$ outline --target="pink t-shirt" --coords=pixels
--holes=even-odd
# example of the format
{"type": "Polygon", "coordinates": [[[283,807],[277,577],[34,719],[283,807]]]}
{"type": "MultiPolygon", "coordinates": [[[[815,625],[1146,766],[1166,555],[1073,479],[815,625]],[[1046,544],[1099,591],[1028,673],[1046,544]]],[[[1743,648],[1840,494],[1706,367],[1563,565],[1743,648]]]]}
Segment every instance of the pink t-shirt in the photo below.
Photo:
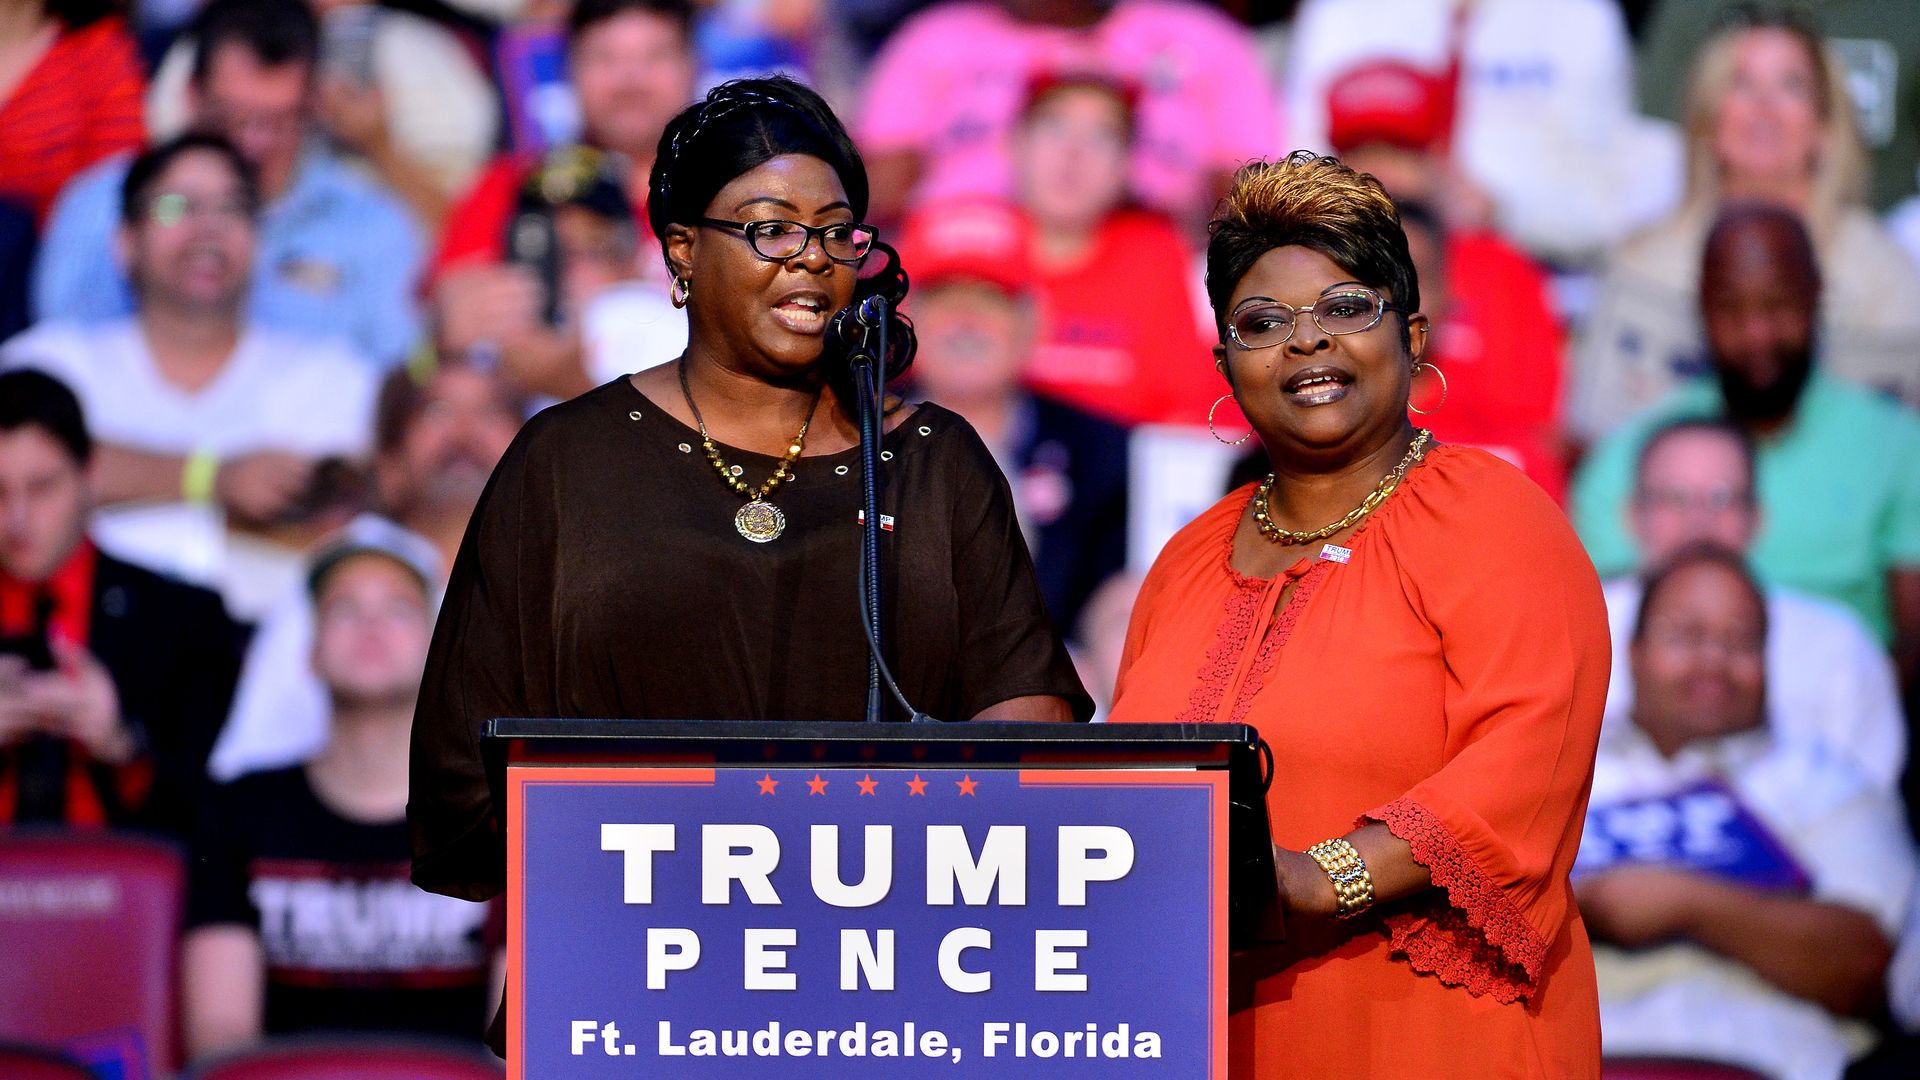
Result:
{"type": "Polygon", "coordinates": [[[1217,11],[1182,0],[1122,0],[1094,27],[1076,30],[1020,23],[992,2],[955,2],[936,5],[907,22],[882,51],[869,79],[859,133],[862,150],[872,155],[909,150],[923,154],[923,170],[912,199],[921,204],[958,197],[1010,197],[1015,193],[1007,142],[1035,73],[1095,69],[1132,81],[1142,89],[1131,178],[1135,193],[1145,203],[1185,219],[1207,213],[1208,178],[1252,158],[1272,156],[1280,146],[1275,94],[1246,28],[1217,11]]]}

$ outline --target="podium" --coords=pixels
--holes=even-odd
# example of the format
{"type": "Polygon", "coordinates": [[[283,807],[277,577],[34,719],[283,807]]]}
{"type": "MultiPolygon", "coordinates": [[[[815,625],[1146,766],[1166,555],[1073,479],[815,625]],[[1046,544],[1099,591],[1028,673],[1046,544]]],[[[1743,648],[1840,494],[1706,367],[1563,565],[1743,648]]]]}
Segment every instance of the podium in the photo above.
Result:
{"type": "Polygon", "coordinates": [[[1228,949],[1255,941],[1274,888],[1262,746],[1245,725],[907,724],[495,719],[482,746],[507,804],[507,1064],[510,1078],[755,1077],[1225,1077],[1228,949]]]}

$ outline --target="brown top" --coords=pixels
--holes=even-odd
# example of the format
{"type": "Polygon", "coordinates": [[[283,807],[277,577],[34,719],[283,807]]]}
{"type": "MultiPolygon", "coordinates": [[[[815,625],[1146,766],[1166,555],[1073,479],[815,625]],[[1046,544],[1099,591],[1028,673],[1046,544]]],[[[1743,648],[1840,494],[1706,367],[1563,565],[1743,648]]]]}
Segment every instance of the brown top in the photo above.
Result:
{"type": "MultiPolygon", "coordinates": [[[[867,662],[858,601],[860,470],[857,450],[799,460],[792,479],[768,498],[787,516],[784,534],[764,545],[743,538],[733,524],[743,499],[720,482],[701,453],[699,436],[621,379],[538,414],[521,432],[488,482],[456,559],[428,660],[413,733],[410,816],[416,883],[470,900],[495,896],[504,886],[501,801],[488,787],[479,752],[479,732],[493,717],[858,720],[864,716],[867,662]]],[[[883,536],[888,661],[907,699],[937,719],[965,720],[1010,697],[1063,696],[1082,720],[1093,708],[1045,611],[1006,483],[981,440],[963,419],[935,405],[923,405],[884,439],[882,510],[894,523],[883,536]]],[[[777,467],[777,459],[723,446],[721,455],[755,485],[777,467]]]]}

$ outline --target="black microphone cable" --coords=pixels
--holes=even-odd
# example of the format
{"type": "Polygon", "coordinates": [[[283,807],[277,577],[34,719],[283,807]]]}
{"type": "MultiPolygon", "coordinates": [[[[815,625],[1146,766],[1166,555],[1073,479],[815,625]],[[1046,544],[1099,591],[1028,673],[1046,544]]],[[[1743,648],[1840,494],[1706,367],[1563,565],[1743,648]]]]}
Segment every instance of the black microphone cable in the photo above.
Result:
{"type": "Polygon", "coordinates": [[[914,706],[903,693],[886,660],[876,628],[880,621],[879,580],[881,569],[878,540],[881,529],[878,508],[878,475],[884,387],[884,359],[888,354],[888,309],[884,297],[872,296],[835,316],[837,334],[855,345],[849,360],[854,379],[862,442],[863,510],[862,558],[859,566],[858,595],[863,632],[868,644],[870,664],[870,695],[878,691],[872,680],[876,678],[908,716],[909,722],[938,722],[914,706]],[[867,348],[877,338],[877,348],[867,348]]]}

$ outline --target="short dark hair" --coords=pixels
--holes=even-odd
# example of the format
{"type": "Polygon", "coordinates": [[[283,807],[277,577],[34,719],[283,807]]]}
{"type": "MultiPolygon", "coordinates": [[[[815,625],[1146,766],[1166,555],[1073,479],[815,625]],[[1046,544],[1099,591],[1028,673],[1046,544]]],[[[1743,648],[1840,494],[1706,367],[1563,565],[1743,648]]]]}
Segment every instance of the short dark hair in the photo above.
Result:
{"type": "MultiPolygon", "coordinates": [[[[819,94],[787,76],[733,80],[720,85],[676,115],[663,132],[649,180],[648,224],[665,249],[671,227],[699,222],[721,189],[738,177],[784,154],[812,156],[826,163],[838,176],[854,217],[863,218],[869,206],[869,181],[863,160],[843,124],[819,94]]],[[[855,283],[855,303],[878,294],[897,309],[910,287],[906,273],[887,245],[877,244],[855,283]]],[[[886,379],[899,378],[909,367],[916,345],[911,323],[896,310],[889,325],[889,354],[884,363],[886,379]]],[[[850,374],[842,382],[848,347],[831,334],[823,353],[830,383],[845,401],[853,401],[850,374]]],[[[663,249],[670,273],[678,272],[663,249]]]]}
{"type": "Polygon", "coordinates": [[[1752,229],[1764,230],[1785,246],[1777,252],[1783,257],[1776,264],[1778,268],[1790,272],[1816,293],[1822,288],[1822,274],[1819,257],[1810,232],[1803,218],[1791,208],[1757,200],[1743,199],[1727,202],[1712,221],[1702,248],[1701,265],[1703,276],[1721,247],[1733,236],[1752,229]]]}
{"type": "Polygon", "coordinates": [[[120,14],[125,5],[123,0],[45,0],[44,9],[46,15],[58,22],[67,30],[81,29],[109,16],[120,14]]]}
{"type": "Polygon", "coordinates": [[[1631,641],[1637,644],[1643,641],[1649,624],[1649,616],[1661,591],[1682,572],[1701,566],[1715,566],[1727,570],[1735,576],[1753,601],[1758,612],[1762,637],[1767,635],[1769,616],[1765,593],[1754,576],[1746,560],[1739,554],[1713,542],[1698,542],[1683,547],[1645,578],[1639,607],[1635,617],[1631,641]]]}
{"type": "MultiPolygon", "coordinates": [[[[374,420],[374,448],[377,453],[389,454],[399,450],[409,429],[428,403],[427,390],[438,372],[468,365],[463,361],[442,359],[433,369],[422,371],[404,365],[391,370],[381,383],[376,401],[374,420]]],[[[496,386],[507,394],[505,404],[523,417],[531,401],[518,386],[502,374],[495,377],[496,386]]]]}
{"type": "Polygon", "coordinates": [[[1723,438],[1734,444],[1745,471],[1749,496],[1755,493],[1758,477],[1757,448],[1750,432],[1743,427],[1728,420],[1708,417],[1688,417],[1666,423],[1652,432],[1642,445],[1636,459],[1634,471],[1634,488],[1637,493],[1643,482],[1648,463],[1659,447],[1674,438],[1690,435],[1704,435],[1723,438]]]}
{"type": "Polygon", "coordinates": [[[91,460],[93,442],[86,425],[82,408],[76,395],[59,379],[38,369],[22,368],[0,373],[0,432],[10,433],[29,426],[38,427],[62,445],[77,464],[84,466],[91,460]]]}
{"type": "Polygon", "coordinates": [[[192,153],[210,153],[222,158],[240,179],[244,195],[250,210],[258,210],[260,195],[256,173],[231,142],[216,134],[190,131],[171,138],[143,151],[131,164],[122,183],[120,208],[122,223],[129,225],[139,224],[144,218],[153,185],[179,158],[192,153]]]}
{"type": "Polygon", "coordinates": [[[853,215],[863,218],[869,205],[869,182],[863,159],[842,123],[820,95],[789,77],[776,77],[732,80],[711,89],[704,99],[681,110],[664,129],[649,178],[648,225],[664,244],[670,224],[693,224],[705,215],[712,200],[729,182],[778,156],[795,153],[819,158],[832,168],[844,187],[853,215]]]}
{"type": "Polygon", "coordinates": [[[1446,232],[1442,217],[1437,208],[1430,203],[1419,198],[1394,198],[1395,210],[1403,231],[1409,226],[1425,229],[1437,239],[1444,239],[1446,232]]]}
{"type": "Polygon", "coordinates": [[[320,32],[317,19],[306,0],[212,0],[195,19],[188,30],[194,42],[191,77],[195,83],[204,83],[211,69],[213,57],[222,45],[235,44],[244,47],[266,66],[277,67],[293,63],[315,65],[319,54],[320,32]]]}
{"type": "Polygon", "coordinates": [[[682,34],[690,39],[693,9],[688,0],[578,0],[569,13],[566,22],[566,38],[569,48],[574,47],[586,32],[623,14],[634,12],[656,15],[675,24],[682,34]]]}
{"type": "MultiPolygon", "coordinates": [[[[1359,172],[1333,158],[1298,149],[1279,161],[1254,162],[1241,168],[1212,228],[1207,251],[1206,287],[1221,342],[1226,340],[1226,324],[1233,291],[1258,260],[1271,249],[1299,245],[1321,253],[1360,282],[1384,292],[1389,300],[1411,312],[1420,309],[1417,276],[1393,200],[1373,176],[1359,172]]],[[[1403,346],[1407,323],[1402,316],[1403,346]]]]}

